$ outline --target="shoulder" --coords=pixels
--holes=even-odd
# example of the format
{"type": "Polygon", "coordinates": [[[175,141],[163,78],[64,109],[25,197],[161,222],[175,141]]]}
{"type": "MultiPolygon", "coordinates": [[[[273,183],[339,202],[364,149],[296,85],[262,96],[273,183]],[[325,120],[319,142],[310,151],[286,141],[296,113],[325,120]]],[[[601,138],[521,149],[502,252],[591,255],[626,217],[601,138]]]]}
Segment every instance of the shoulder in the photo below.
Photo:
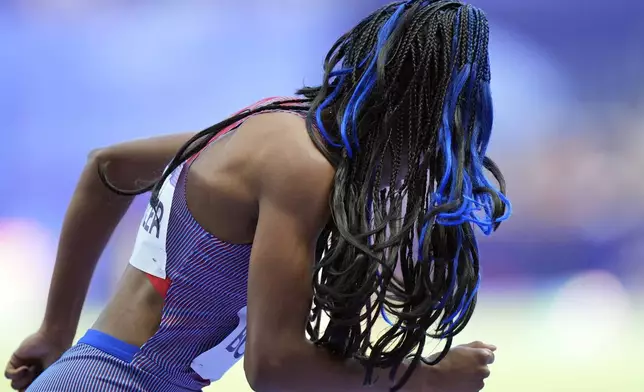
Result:
{"type": "Polygon", "coordinates": [[[283,112],[272,112],[251,117],[241,126],[236,136],[254,146],[251,152],[252,179],[260,197],[269,199],[278,203],[283,203],[291,208],[313,208],[320,204],[328,210],[328,200],[335,173],[335,169],[317,148],[307,132],[304,119],[291,113],[283,112]]]}
{"type": "Polygon", "coordinates": [[[283,189],[305,188],[313,190],[320,190],[330,187],[335,171],[333,167],[316,147],[307,132],[304,119],[294,114],[283,112],[273,112],[252,116],[241,126],[236,136],[239,140],[253,146],[252,155],[249,159],[252,163],[256,181],[263,187],[276,190],[283,189]]]}

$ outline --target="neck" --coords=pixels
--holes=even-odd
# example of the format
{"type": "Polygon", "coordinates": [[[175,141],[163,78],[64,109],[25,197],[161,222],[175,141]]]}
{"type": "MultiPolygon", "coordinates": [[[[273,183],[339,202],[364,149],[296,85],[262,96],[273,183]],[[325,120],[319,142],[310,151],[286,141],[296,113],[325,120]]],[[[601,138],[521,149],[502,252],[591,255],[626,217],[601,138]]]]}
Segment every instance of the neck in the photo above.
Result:
{"type": "MultiPolygon", "coordinates": [[[[338,167],[340,154],[339,149],[330,145],[322,135],[314,117],[311,122],[311,129],[308,130],[311,138],[317,148],[334,167],[338,167]]],[[[335,113],[331,108],[327,108],[322,113],[322,121],[327,132],[332,134],[335,132],[329,132],[335,128],[336,128],[335,121],[335,113]]]]}

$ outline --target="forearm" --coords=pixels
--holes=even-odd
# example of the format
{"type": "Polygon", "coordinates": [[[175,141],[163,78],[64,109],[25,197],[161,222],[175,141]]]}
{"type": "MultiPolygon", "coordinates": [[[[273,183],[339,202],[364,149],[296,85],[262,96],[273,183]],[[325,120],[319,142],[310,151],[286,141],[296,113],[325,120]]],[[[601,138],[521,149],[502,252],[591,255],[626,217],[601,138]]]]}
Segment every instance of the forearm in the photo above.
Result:
{"type": "MultiPolygon", "coordinates": [[[[319,348],[309,342],[305,341],[300,344],[294,345],[287,351],[280,350],[267,353],[269,364],[264,366],[264,371],[258,373],[253,388],[258,392],[330,392],[334,391],[351,392],[375,391],[389,392],[394,383],[390,379],[390,369],[374,369],[371,385],[364,385],[365,377],[365,368],[355,360],[339,360],[331,356],[325,349],[319,348]],[[277,357],[274,352],[282,352],[277,357]]],[[[425,390],[422,385],[431,385],[432,369],[420,364],[417,370],[406,385],[400,391],[416,392],[425,390]]],[[[407,369],[404,363],[397,372],[397,380],[407,369]]]]}
{"type": "Polygon", "coordinates": [[[131,203],[132,198],[120,196],[113,193],[102,184],[98,176],[98,159],[91,157],[82,174],[65,216],[58,247],[55,266],[51,283],[43,325],[43,329],[70,343],[74,336],[91,279],[97,263],[110,237],[131,203]]]}

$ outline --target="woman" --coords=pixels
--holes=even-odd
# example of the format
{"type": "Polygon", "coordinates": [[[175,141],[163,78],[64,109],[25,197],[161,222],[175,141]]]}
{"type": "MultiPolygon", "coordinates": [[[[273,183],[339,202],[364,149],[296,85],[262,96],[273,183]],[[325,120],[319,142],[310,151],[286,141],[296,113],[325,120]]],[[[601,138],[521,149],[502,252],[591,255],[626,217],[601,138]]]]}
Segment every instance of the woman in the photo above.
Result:
{"type": "Polygon", "coordinates": [[[247,380],[255,391],[353,391],[368,385],[378,390],[471,392],[481,390],[495,347],[481,343],[451,348],[451,339],[465,327],[473,311],[480,282],[474,225],[489,235],[509,214],[502,175],[485,154],[491,131],[491,100],[489,91],[488,24],[482,11],[456,1],[407,1],[390,4],[368,16],[335,43],[326,58],[323,84],[298,91],[299,98],[269,98],[202,132],[135,141],[100,149],[90,155],[65,219],[44,321],[38,332],[25,340],[12,357],[5,373],[15,389],[33,391],[197,391],[218,379],[243,356],[247,380]],[[134,196],[152,190],[129,265],[115,294],[90,331],[69,351],[95,263],[134,196]],[[444,351],[430,360],[421,357],[428,337],[446,340],[444,351]],[[385,334],[373,342],[370,332],[380,312],[392,324],[385,334]],[[499,182],[499,190],[484,175],[487,168],[499,182]],[[328,327],[319,326],[322,312],[330,316],[328,327]]]}

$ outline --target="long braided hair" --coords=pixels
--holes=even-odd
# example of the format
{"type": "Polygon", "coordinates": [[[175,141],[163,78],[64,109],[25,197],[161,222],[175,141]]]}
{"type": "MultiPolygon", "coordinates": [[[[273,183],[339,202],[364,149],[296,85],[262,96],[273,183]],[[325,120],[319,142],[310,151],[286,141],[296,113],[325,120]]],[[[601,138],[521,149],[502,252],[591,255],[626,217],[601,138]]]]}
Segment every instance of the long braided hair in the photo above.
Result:
{"type": "Polygon", "coordinates": [[[453,337],[463,330],[473,313],[481,280],[475,226],[488,236],[511,215],[501,170],[485,155],[492,129],[492,110],[488,50],[489,26],[483,11],[458,1],[436,0],[410,0],[390,3],[368,16],[335,43],[325,58],[323,84],[298,90],[299,99],[277,102],[241,113],[198,133],[180,149],[158,181],[141,189],[126,192],[111,185],[102,167],[99,174],[107,186],[119,194],[132,195],[152,191],[150,203],[154,208],[162,182],[182,163],[204,147],[215,134],[253,114],[279,109],[307,112],[307,128],[313,139],[337,169],[330,201],[332,220],[319,237],[313,276],[314,299],[307,331],[314,342],[340,358],[356,358],[366,369],[365,384],[371,384],[374,368],[391,368],[390,377],[398,380],[392,390],[400,389],[420,363],[436,364],[448,353],[453,337]],[[423,357],[423,348],[430,339],[441,339],[446,343],[441,353],[430,361],[423,357]],[[380,315],[390,324],[383,334],[373,341],[371,331],[380,315]],[[396,372],[404,360],[410,365],[399,378],[396,372]],[[321,328],[321,314],[329,315],[329,325],[321,328]]]}

